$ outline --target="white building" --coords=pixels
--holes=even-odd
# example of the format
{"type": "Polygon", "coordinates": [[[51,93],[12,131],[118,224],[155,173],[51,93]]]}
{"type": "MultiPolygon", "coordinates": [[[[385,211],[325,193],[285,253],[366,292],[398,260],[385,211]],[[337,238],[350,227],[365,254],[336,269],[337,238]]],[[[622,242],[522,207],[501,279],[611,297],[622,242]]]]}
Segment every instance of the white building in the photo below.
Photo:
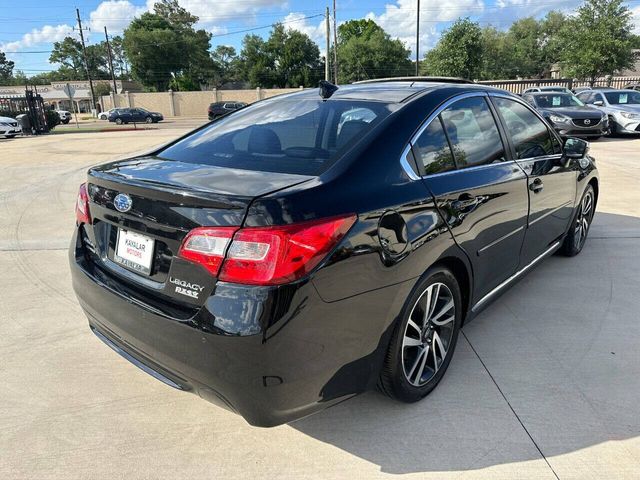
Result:
{"type": "MultiPolygon", "coordinates": [[[[71,111],[77,111],[82,113],[91,111],[90,88],[88,81],[75,81],[63,82],[53,82],[48,85],[37,85],[34,87],[42,98],[46,105],[50,105],[55,109],[59,109],[71,111]],[[73,108],[70,100],[65,93],[64,88],[68,84],[75,90],[73,101],[75,109],[73,108]]],[[[9,97],[13,96],[20,97],[25,95],[25,86],[0,86],[0,97],[9,97]]],[[[134,92],[141,91],[140,85],[136,82],[116,80],[116,85],[119,93],[126,91],[134,92]]],[[[112,86],[112,81],[104,80],[93,80],[94,86],[101,83],[112,86]]],[[[99,103],[99,96],[97,100],[99,103]]]]}

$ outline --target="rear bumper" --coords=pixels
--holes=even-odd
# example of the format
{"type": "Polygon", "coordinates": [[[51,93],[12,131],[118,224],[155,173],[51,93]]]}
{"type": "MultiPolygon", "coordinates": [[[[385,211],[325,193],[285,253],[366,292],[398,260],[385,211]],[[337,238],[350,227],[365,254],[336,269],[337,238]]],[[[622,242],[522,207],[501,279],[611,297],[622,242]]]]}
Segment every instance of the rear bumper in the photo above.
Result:
{"type": "Polygon", "coordinates": [[[326,303],[318,295],[311,282],[285,287],[246,287],[220,283],[197,314],[187,320],[170,317],[111,287],[100,275],[96,275],[78,248],[74,237],[70,252],[73,287],[93,331],[114,350],[161,381],[175,388],[195,393],[207,400],[239,413],[252,425],[268,427],[294,420],[330,406],[365,390],[374,384],[384,356],[396,297],[408,291],[411,282],[352,297],[338,302],[326,303]]]}

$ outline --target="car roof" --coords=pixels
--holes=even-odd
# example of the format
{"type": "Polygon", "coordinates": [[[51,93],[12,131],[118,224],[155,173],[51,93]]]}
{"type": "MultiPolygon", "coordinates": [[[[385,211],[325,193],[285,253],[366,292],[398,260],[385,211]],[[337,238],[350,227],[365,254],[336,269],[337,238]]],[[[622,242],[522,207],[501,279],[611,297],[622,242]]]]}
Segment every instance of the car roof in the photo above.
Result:
{"type": "Polygon", "coordinates": [[[537,96],[542,96],[552,94],[561,94],[568,95],[571,93],[564,91],[556,91],[544,90],[546,91],[532,92],[527,92],[528,95],[537,96]]]}
{"type": "MultiPolygon", "coordinates": [[[[458,89],[462,92],[471,90],[492,91],[506,91],[486,85],[470,83],[424,80],[418,76],[418,80],[389,80],[362,82],[338,86],[338,91],[337,89],[329,99],[343,100],[380,101],[390,103],[402,103],[420,94],[445,88],[451,88],[458,89]]],[[[318,89],[312,88],[285,95],[289,98],[319,100],[318,89]]]]}

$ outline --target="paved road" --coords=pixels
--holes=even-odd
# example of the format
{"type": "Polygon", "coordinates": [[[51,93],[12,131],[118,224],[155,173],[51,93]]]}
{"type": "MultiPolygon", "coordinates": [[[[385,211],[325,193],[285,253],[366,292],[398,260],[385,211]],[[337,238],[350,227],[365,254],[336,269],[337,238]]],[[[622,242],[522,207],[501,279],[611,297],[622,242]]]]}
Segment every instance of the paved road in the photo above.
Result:
{"type": "Polygon", "coordinates": [[[429,399],[414,405],[399,405],[376,393],[365,394],[312,417],[272,429],[252,428],[238,417],[187,394],[171,390],[117,356],[91,335],[71,288],[65,251],[74,220],[73,203],[86,167],[169,140],[185,130],[179,122],[173,129],[70,135],[0,141],[0,352],[0,479],[89,478],[199,478],[372,479],[404,474],[403,478],[578,479],[640,479],[640,180],[640,139],[595,142],[592,148],[601,169],[602,191],[597,215],[587,246],[578,258],[551,257],[466,327],[447,376],[429,399]]]}

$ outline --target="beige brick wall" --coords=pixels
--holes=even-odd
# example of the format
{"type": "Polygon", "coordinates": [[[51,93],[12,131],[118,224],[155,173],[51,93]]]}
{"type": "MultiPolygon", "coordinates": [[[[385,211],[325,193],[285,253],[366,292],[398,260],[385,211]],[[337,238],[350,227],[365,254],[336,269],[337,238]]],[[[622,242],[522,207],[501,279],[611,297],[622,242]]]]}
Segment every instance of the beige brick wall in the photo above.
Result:
{"type": "MultiPolygon", "coordinates": [[[[250,103],[277,95],[298,91],[300,89],[248,89],[246,90],[225,90],[190,92],[127,93],[115,95],[115,107],[125,108],[129,106],[133,108],[138,107],[162,113],[165,117],[176,116],[206,116],[208,104],[218,101],[234,101],[250,103]]],[[[111,96],[102,96],[101,101],[104,110],[114,108],[111,96]]]]}

